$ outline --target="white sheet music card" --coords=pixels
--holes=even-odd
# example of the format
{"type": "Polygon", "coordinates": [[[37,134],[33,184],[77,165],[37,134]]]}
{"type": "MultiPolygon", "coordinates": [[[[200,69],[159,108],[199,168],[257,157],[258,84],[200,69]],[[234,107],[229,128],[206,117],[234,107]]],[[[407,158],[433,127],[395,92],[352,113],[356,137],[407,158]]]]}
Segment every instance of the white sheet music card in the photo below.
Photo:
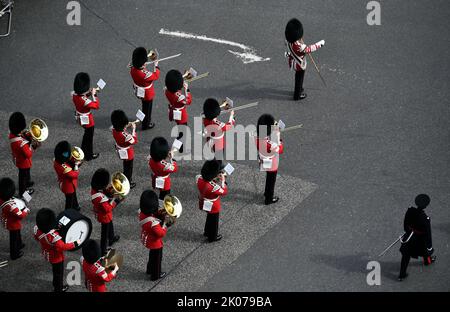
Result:
{"type": "Polygon", "coordinates": [[[144,119],[146,115],[139,109],[136,114],[137,119],[138,119],[142,122],[144,119]]]}
{"type": "Polygon", "coordinates": [[[159,199],[158,202],[159,200],[159,207],[162,208],[164,204],[164,200],[159,199]]]}
{"type": "Polygon", "coordinates": [[[119,155],[119,158],[122,160],[127,160],[128,158],[128,154],[127,150],[123,149],[119,149],[118,151],[119,155]]]}
{"type": "Polygon", "coordinates": [[[72,220],[70,219],[65,216],[63,216],[59,221],[59,223],[65,226],[72,220]]]}
{"type": "Polygon", "coordinates": [[[100,89],[104,89],[105,85],[106,87],[106,83],[103,79],[99,79],[97,83],[97,85],[100,89]]]}
{"type": "Polygon", "coordinates": [[[189,73],[190,73],[192,77],[196,77],[197,75],[197,71],[191,67],[190,66],[189,73]]]}
{"type": "Polygon", "coordinates": [[[30,194],[29,195],[28,191],[25,191],[22,196],[23,199],[28,203],[30,202],[32,198],[30,194]]]}
{"type": "Polygon", "coordinates": [[[173,113],[173,119],[176,120],[181,120],[182,118],[182,112],[179,110],[174,110],[173,113]]]}
{"type": "Polygon", "coordinates": [[[234,172],[235,168],[229,163],[224,167],[224,170],[227,174],[229,176],[234,172]]]}
{"type": "Polygon", "coordinates": [[[89,124],[89,116],[80,116],[80,121],[81,125],[85,125],[89,124]]]}
{"type": "Polygon", "coordinates": [[[284,122],[280,119],[278,122],[278,126],[280,130],[283,130],[286,126],[284,122]]]}
{"type": "Polygon", "coordinates": [[[176,139],[175,139],[172,145],[172,148],[177,150],[181,150],[179,149],[181,148],[183,144],[180,140],[176,139]]]}
{"type": "Polygon", "coordinates": [[[234,103],[233,100],[229,99],[231,98],[226,97],[226,101],[229,105],[229,107],[233,108],[234,107],[234,103]]]}
{"type": "Polygon", "coordinates": [[[157,177],[155,182],[156,182],[155,184],[156,188],[161,189],[163,189],[164,188],[165,180],[163,177],[157,177]]]}
{"type": "Polygon", "coordinates": [[[137,87],[136,94],[138,98],[144,98],[145,94],[145,89],[141,87],[137,87]]]}
{"type": "Polygon", "coordinates": [[[213,204],[213,202],[212,201],[204,200],[203,206],[203,210],[208,212],[212,210],[213,204]]]}

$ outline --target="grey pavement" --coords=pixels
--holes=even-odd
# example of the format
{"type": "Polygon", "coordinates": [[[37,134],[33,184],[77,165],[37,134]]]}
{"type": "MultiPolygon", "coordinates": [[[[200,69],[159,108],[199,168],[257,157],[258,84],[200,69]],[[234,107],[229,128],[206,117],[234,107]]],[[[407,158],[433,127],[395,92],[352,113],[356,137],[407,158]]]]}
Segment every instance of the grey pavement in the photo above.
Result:
{"type": "MultiPolygon", "coordinates": [[[[269,112],[282,119],[288,126],[303,123],[304,129],[284,135],[286,149],[280,168],[281,181],[319,186],[307,197],[296,193],[282,196],[284,201],[291,202],[291,195],[299,196],[298,207],[274,213],[282,220],[239,247],[240,251],[201,278],[200,291],[450,291],[450,256],[449,169],[450,151],[449,116],[449,82],[450,58],[447,20],[450,12],[448,1],[381,1],[381,26],[368,26],[366,22],[366,1],[355,0],[329,1],[151,1],[138,0],[82,1],[82,26],[66,25],[66,1],[17,1],[14,9],[13,31],[10,37],[0,39],[0,98],[3,112],[20,110],[27,114],[44,118],[51,125],[64,124],[73,125],[72,106],[69,95],[75,73],[88,70],[93,80],[103,78],[108,84],[101,95],[102,107],[96,114],[98,129],[96,139],[98,149],[110,168],[121,168],[111,153],[111,141],[100,139],[108,132],[110,111],[120,107],[133,115],[138,104],[131,92],[131,81],[126,67],[134,46],[156,47],[162,56],[183,52],[182,57],[161,64],[162,76],[172,68],[185,69],[192,66],[200,72],[210,71],[210,77],[191,84],[194,102],[189,111],[191,118],[200,114],[203,101],[208,97],[230,97],[237,103],[260,102],[258,108],[239,111],[237,121],[243,124],[255,123],[260,113],[269,112]],[[401,284],[396,281],[400,257],[397,247],[380,259],[375,257],[401,233],[403,215],[417,194],[426,192],[433,198],[428,212],[432,220],[433,240],[438,260],[432,267],[423,267],[415,260],[411,265],[409,279],[401,284]],[[314,55],[328,86],[324,87],[310,63],[305,76],[306,101],[292,102],[293,73],[288,70],[284,56],[284,24],[294,15],[303,21],[307,44],[324,38],[327,44],[314,55]],[[238,42],[255,48],[261,57],[270,57],[270,61],[245,64],[228,52],[229,46],[158,35],[160,28],[183,31],[238,42]],[[382,271],[382,286],[368,286],[366,282],[367,262],[379,259],[382,271]]],[[[139,146],[142,157],[152,137],[158,135],[169,136],[171,126],[167,121],[166,101],[162,93],[163,81],[156,82],[154,116],[157,128],[143,134],[143,144],[139,146]]],[[[130,279],[111,284],[111,290],[133,289],[150,283],[142,280],[139,265],[129,268],[130,279]]],[[[49,160],[37,155],[36,170],[32,171],[41,194],[54,178],[53,171],[37,169],[49,160]]],[[[183,273],[183,265],[175,267],[177,256],[164,253],[167,268],[175,268],[166,280],[154,289],[163,290],[183,273]]],[[[123,204],[128,214],[117,212],[123,223],[118,225],[119,232],[134,222],[133,207],[123,204]]],[[[2,149],[0,175],[13,175],[16,171],[5,165],[10,156],[8,149],[2,149]]],[[[180,187],[198,171],[195,164],[186,164],[186,170],[179,173],[180,187]]],[[[231,206],[238,207],[241,200],[249,204],[252,197],[239,192],[226,199],[231,206]]],[[[39,289],[32,280],[28,286],[17,273],[20,283],[11,282],[8,289],[39,289]]],[[[192,246],[170,236],[166,243],[186,252],[192,246]]],[[[142,255],[134,260],[142,262],[146,256],[135,236],[129,247],[142,255]]],[[[65,131],[59,135],[80,142],[81,130],[73,127],[76,132],[65,131]]],[[[255,163],[243,161],[242,172],[257,173],[255,163]]],[[[185,264],[210,250],[202,245],[185,264]]],[[[35,272],[41,279],[49,279],[45,267],[35,272]]],[[[5,255],[6,233],[2,231],[1,252],[5,255]]],[[[204,218],[196,211],[197,226],[200,230],[204,218]]],[[[53,145],[44,146],[42,155],[50,155],[53,145]]],[[[52,186],[55,200],[62,201],[59,192],[52,186]]],[[[33,259],[33,265],[43,265],[37,254],[33,259]]],[[[91,170],[100,165],[100,161],[88,165],[91,170]]],[[[240,186],[244,190],[253,186],[247,182],[240,186]]],[[[189,234],[184,234],[185,240],[193,240],[189,234]]],[[[81,183],[89,183],[86,175],[81,183]]]]}

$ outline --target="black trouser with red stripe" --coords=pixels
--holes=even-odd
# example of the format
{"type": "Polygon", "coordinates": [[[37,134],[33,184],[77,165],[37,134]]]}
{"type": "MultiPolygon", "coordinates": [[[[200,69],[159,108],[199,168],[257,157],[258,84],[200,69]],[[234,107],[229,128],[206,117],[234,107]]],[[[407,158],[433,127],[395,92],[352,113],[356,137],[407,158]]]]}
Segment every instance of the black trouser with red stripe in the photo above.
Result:
{"type": "Polygon", "coordinates": [[[13,260],[17,259],[19,255],[20,251],[22,247],[22,243],[21,232],[20,230],[11,230],[9,231],[10,235],[10,258],[13,260]]]}
{"type": "Polygon", "coordinates": [[[277,171],[272,171],[274,172],[267,171],[266,176],[265,190],[264,194],[265,198],[265,201],[268,202],[272,201],[273,197],[274,197],[274,191],[276,180],[277,175],[277,171]]]}
{"type": "Polygon", "coordinates": [[[22,197],[23,194],[29,186],[31,178],[30,173],[30,168],[25,169],[21,169],[19,168],[18,178],[19,180],[19,192],[18,196],[21,197],[22,197]]]}
{"type": "Polygon", "coordinates": [[[74,193],[69,194],[65,194],[66,200],[65,209],[74,209],[79,210],[79,205],[78,203],[76,191],[72,192],[74,193]]]}
{"type": "Polygon", "coordinates": [[[101,249],[102,255],[105,255],[107,251],[107,247],[111,245],[111,241],[113,240],[115,235],[114,230],[113,222],[112,221],[108,223],[101,223],[101,249]]]}
{"type": "Polygon", "coordinates": [[[156,249],[150,249],[149,252],[149,260],[147,264],[147,269],[146,273],[149,274],[152,281],[155,280],[159,279],[159,278],[161,274],[161,267],[163,251],[163,247],[156,249]]]}
{"type": "Polygon", "coordinates": [[[94,126],[88,128],[84,128],[84,134],[82,140],[81,148],[85,154],[85,160],[88,161],[92,160],[93,150],[93,144],[94,130],[94,126]]]}
{"type": "Polygon", "coordinates": [[[125,176],[126,176],[130,183],[131,181],[132,183],[133,167],[133,159],[131,160],[123,160],[123,172],[125,176]]]}
{"type": "Polygon", "coordinates": [[[62,262],[52,264],[53,280],[52,282],[54,289],[55,292],[62,292],[63,287],[64,271],[64,261],[60,261],[62,262]]]}
{"type": "MultiPolygon", "coordinates": [[[[411,257],[411,256],[405,253],[402,253],[401,265],[400,272],[400,277],[405,277],[406,275],[407,268],[409,264],[411,257]]],[[[431,264],[432,262],[431,256],[424,256],[423,259],[424,264],[427,265],[431,264]]]]}
{"type": "Polygon", "coordinates": [[[152,110],[152,106],[153,100],[148,101],[142,100],[142,111],[145,115],[145,117],[143,121],[142,122],[142,130],[147,130],[151,121],[152,110]]]}
{"type": "MultiPolygon", "coordinates": [[[[183,130],[179,132],[177,139],[177,140],[181,140],[181,139],[184,135],[185,130],[184,132],[183,129],[184,131],[186,127],[187,128],[188,123],[184,123],[180,124],[177,124],[177,126],[180,126],[183,130]]],[[[186,137],[185,140],[181,141],[183,142],[183,144],[178,152],[183,153],[186,137]]]]}
{"type": "Polygon", "coordinates": [[[294,100],[299,100],[300,96],[303,92],[304,91],[303,86],[304,77],[305,73],[305,70],[295,71],[295,83],[294,96],[294,100]]]}
{"type": "Polygon", "coordinates": [[[218,236],[219,226],[219,213],[207,213],[207,216],[204,229],[204,235],[207,236],[209,242],[215,241],[217,236],[218,236]]]}

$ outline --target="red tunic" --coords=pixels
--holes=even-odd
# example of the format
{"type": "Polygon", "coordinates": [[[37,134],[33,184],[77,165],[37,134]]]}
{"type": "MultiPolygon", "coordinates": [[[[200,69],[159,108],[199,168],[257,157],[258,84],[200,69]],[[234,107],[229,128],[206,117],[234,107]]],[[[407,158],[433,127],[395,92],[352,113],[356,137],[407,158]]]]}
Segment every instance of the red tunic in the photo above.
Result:
{"type": "Polygon", "coordinates": [[[95,126],[93,115],[91,111],[93,109],[99,109],[100,102],[97,96],[89,97],[90,93],[86,94],[79,95],[75,93],[72,94],[72,99],[75,107],[77,119],[80,125],[85,128],[89,128],[95,126]],[[89,119],[89,123],[82,125],[80,116],[87,116],[89,119]]]}
{"type": "Polygon", "coordinates": [[[190,92],[186,91],[180,90],[174,93],[171,92],[166,89],[165,94],[169,102],[169,120],[174,121],[178,124],[186,124],[188,121],[188,115],[186,106],[190,105],[192,101],[192,97],[190,92]],[[178,120],[174,120],[174,111],[181,111],[181,118],[178,120]]]}
{"type": "Polygon", "coordinates": [[[287,50],[286,54],[288,58],[289,67],[297,71],[305,70],[307,64],[305,56],[310,53],[314,52],[322,46],[318,43],[308,46],[303,43],[297,41],[293,43],[287,42],[287,50]]]}
{"type": "Polygon", "coordinates": [[[85,284],[87,289],[91,292],[107,292],[106,284],[115,278],[117,276],[113,272],[107,273],[105,269],[98,260],[94,265],[89,263],[81,257],[82,266],[85,277],[85,284]]]}
{"type": "Polygon", "coordinates": [[[144,246],[149,249],[158,249],[163,247],[163,243],[162,238],[166,235],[167,231],[166,226],[161,226],[161,221],[152,215],[146,215],[139,211],[139,222],[142,228],[141,235],[141,241],[144,246]]]}
{"type": "Polygon", "coordinates": [[[61,164],[54,159],[54,167],[57,177],[61,191],[65,194],[71,194],[75,192],[77,188],[79,171],[74,169],[68,162],[61,164]]]}
{"type": "Polygon", "coordinates": [[[160,190],[166,191],[171,189],[171,185],[170,174],[176,172],[178,169],[177,163],[176,161],[168,162],[166,160],[162,160],[158,162],[154,161],[151,157],[149,161],[149,166],[153,173],[152,174],[152,186],[155,190],[156,186],[156,178],[163,178],[164,180],[164,184],[163,188],[157,188],[160,190]]]}
{"type": "Polygon", "coordinates": [[[130,71],[131,76],[134,82],[134,87],[137,97],[137,87],[141,87],[145,89],[145,95],[143,100],[148,101],[152,100],[155,95],[153,82],[159,79],[160,73],[159,67],[155,67],[155,70],[152,72],[149,71],[144,67],[140,69],[137,69],[133,66],[130,71]]]}
{"type": "Polygon", "coordinates": [[[113,217],[113,212],[112,214],[113,209],[117,206],[117,204],[114,199],[107,196],[104,192],[95,190],[96,189],[91,189],[91,198],[93,205],[93,210],[98,222],[103,223],[108,223],[112,221],[113,217]]]}
{"type": "Polygon", "coordinates": [[[270,137],[266,137],[264,138],[256,138],[256,145],[260,162],[260,167],[262,171],[274,172],[278,170],[279,162],[279,155],[283,153],[284,147],[282,140],[279,144],[270,140],[270,137]],[[267,165],[264,165],[264,160],[268,160],[267,165]]]}
{"type": "Polygon", "coordinates": [[[208,213],[219,213],[221,209],[221,196],[227,195],[228,191],[227,185],[225,183],[223,186],[218,184],[213,181],[205,181],[200,175],[196,177],[197,186],[199,193],[199,208],[205,211],[204,201],[206,200],[213,203],[211,209],[208,213]]]}
{"type": "Polygon", "coordinates": [[[22,169],[28,169],[32,167],[32,158],[33,150],[29,141],[21,136],[17,136],[10,133],[9,137],[13,160],[17,168],[22,169]]]}
{"type": "Polygon", "coordinates": [[[214,151],[222,151],[225,147],[225,141],[224,137],[226,131],[230,130],[236,124],[234,119],[230,122],[224,123],[215,118],[211,120],[209,119],[203,118],[203,124],[205,128],[206,134],[206,139],[209,143],[212,148],[214,146],[214,151]]]}
{"type": "Polygon", "coordinates": [[[28,214],[30,209],[26,208],[22,210],[19,208],[13,198],[5,202],[0,199],[0,209],[2,210],[1,221],[5,228],[10,231],[20,230],[23,227],[21,222],[28,214]]]}
{"type": "Polygon", "coordinates": [[[35,226],[34,229],[34,238],[40,243],[41,247],[41,252],[45,259],[49,262],[53,264],[59,263],[64,261],[64,251],[71,250],[75,248],[75,243],[64,243],[62,238],[56,230],[52,230],[48,233],[44,233],[35,226]]]}
{"type": "Polygon", "coordinates": [[[118,154],[120,159],[125,160],[133,160],[134,158],[134,150],[133,145],[137,144],[138,142],[137,133],[131,134],[126,131],[118,131],[113,128],[112,131],[113,136],[116,143],[116,150],[118,154]],[[121,157],[121,153],[125,154],[126,152],[126,156],[121,157]]]}

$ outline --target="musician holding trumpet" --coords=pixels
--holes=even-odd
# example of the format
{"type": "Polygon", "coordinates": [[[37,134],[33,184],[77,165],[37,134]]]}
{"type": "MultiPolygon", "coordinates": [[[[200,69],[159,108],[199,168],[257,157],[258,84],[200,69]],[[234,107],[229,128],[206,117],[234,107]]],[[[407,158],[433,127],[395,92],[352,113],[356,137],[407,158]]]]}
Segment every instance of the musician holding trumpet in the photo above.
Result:
{"type": "Polygon", "coordinates": [[[76,192],[78,185],[79,167],[82,161],[80,158],[74,159],[73,151],[77,154],[76,157],[80,157],[79,151],[72,148],[69,142],[65,141],[61,141],[56,146],[54,150],[54,169],[57,175],[60,189],[66,197],[65,209],[73,209],[80,210],[76,192]]]}
{"type": "Polygon", "coordinates": [[[170,150],[169,144],[165,138],[161,137],[157,137],[152,140],[150,148],[150,152],[149,167],[152,172],[152,186],[154,190],[159,190],[159,199],[163,200],[166,195],[170,193],[171,185],[170,174],[176,172],[178,169],[177,161],[173,160],[173,155],[174,151],[170,150]]]}
{"type": "Polygon", "coordinates": [[[120,237],[119,235],[115,235],[113,223],[113,209],[124,200],[125,197],[119,196],[114,193],[114,189],[112,187],[112,182],[110,185],[110,174],[106,169],[102,168],[96,170],[91,180],[91,199],[93,206],[94,213],[98,222],[101,224],[101,254],[106,255],[107,251],[107,247],[111,247],[115,242],[119,241],[120,237]]]}
{"type": "Polygon", "coordinates": [[[142,130],[152,129],[155,125],[151,120],[152,112],[152,105],[155,94],[153,85],[155,81],[159,79],[160,71],[157,59],[158,55],[156,51],[152,51],[148,52],[144,47],[138,47],[133,51],[132,60],[132,66],[130,70],[130,74],[134,83],[134,89],[136,97],[140,99],[142,103],[142,112],[146,115],[142,123],[142,130]],[[154,71],[149,71],[146,67],[149,56],[154,62],[154,71]]]}
{"type": "Polygon", "coordinates": [[[74,104],[76,113],[76,118],[79,124],[84,128],[84,132],[81,147],[85,154],[85,160],[88,161],[98,158],[99,153],[93,153],[93,148],[94,126],[95,126],[93,114],[90,110],[97,110],[100,106],[100,102],[97,94],[98,88],[90,88],[90,78],[88,74],[80,71],[75,77],[74,82],[74,91],[72,94],[72,100],[74,104]]]}
{"type": "Polygon", "coordinates": [[[14,112],[9,119],[9,131],[10,129],[9,137],[10,145],[14,163],[18,170],[19,197],[22,197],[26,190],[30,195],[34,193],[34,189],[31,187],[35,184],[31,179],[32,156],[34,152],[41,144],[40,142],[33,138],[31,129],[26,129],[26,121],[24,115],[20,112],[14,112]]]}
{"type": "Polygon", "coordinates": [[[130,187],[133,188],[136,186],[136,182],[132,182],[133,169],[134,151],[134,145],[138,143],[138,139],[136,131],[136,122],[130,122],[127,116],[124,111],[120,110],[114,110],[111,115],[112,128],[112,132],[115,142],[116,150],[119,157],[123,162],[123,172],[127,178],[130,184],[130,187]],[[131,128],[131,132],[132,133],[128,132],[128,128],[131,128]]]}
{"type": "Polygon", "coordinates": [[[203,112],[204,116],[203,120],[203,124],[205,128],[206,135],[206,139],[211,149],[214,154],[216,159],[223,160],[223,153],[225,146],[225,139],[224,141],[225,132],[231,129],[235,125],[234,112],[233,110],[230,110],[230,115],[229,119],[227,123],[221,122],[217,117],[221,114],[222,108],[229,109],[227,101],[224,101],[221,106],[218,101],[212,98],[208,98],[204,103],[203,108],[203,112]]]}

